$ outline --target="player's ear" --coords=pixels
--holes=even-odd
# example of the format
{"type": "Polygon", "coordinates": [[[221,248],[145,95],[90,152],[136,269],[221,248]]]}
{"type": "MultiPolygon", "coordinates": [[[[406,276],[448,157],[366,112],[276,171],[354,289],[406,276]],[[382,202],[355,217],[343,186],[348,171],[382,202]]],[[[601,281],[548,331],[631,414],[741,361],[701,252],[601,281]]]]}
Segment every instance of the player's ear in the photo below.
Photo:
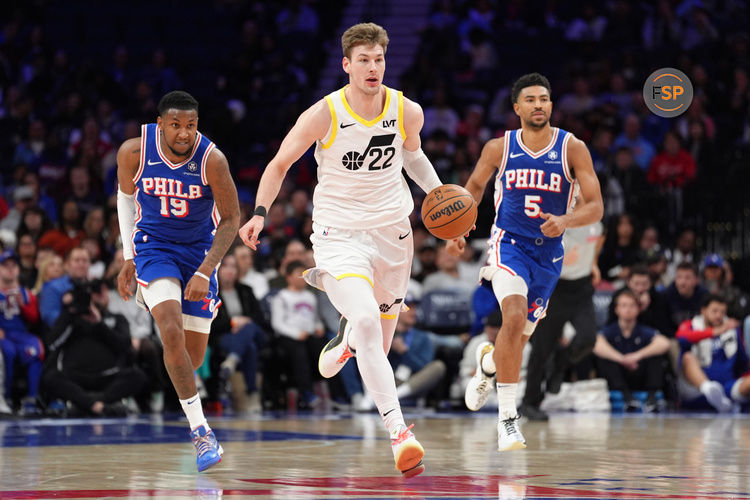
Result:
{"type": "Polygon", "coordinates": [[[342,59],[342,67],[344,71],[348,74],[350,73],[350,67],[351,61],[345,55],[342,59]]]}
{"type": "Polygon", "coordinates": [[[162,128],[162,119],[160,115],[156,117],[158,118],[157,119],[156,122],[159,127],[162,128]]]}

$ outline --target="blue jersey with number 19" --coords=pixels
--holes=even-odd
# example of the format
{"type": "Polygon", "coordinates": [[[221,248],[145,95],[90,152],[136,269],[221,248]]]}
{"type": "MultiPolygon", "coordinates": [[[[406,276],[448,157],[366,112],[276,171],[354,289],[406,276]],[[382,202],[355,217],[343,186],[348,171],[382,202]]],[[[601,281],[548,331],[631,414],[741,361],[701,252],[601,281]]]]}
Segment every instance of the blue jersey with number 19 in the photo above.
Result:
{"type": "Polygon", "coordinates": [[[540,228],[545,221],[540,216],[542,212],[563,216],[574,201],[574,181],[568,164],[567,151],[568,142],[574,135],[558,128],[552,128],[552,139],[546,147],[534,153],[523,144],[520,129],[506,132],[504,138],[504,152],[495,182],[495,205],[497,213],[496,222],[497,227],[511,234],[536,240],[542,237],[545,243],[559,242],[562,237],[550,238],[543,235],[540,228]]]}
{"type": "Polygon", "coordinates": [[[177,164],[171,162],[163,153],[160,140],[161,130],[156,123],[142,125],[140,162],[134,181],[136,187],[135,192],[136,215],[133,236],[134,244],[154,239],[179,244],[186,244],[198,242],[211,242],[219,219],[211,189],[208,184],[206,174],[206,164],[211,150],[215,147],[214,143],[201,134],[197,133],[195,144],[187,159],[177,164]]]}

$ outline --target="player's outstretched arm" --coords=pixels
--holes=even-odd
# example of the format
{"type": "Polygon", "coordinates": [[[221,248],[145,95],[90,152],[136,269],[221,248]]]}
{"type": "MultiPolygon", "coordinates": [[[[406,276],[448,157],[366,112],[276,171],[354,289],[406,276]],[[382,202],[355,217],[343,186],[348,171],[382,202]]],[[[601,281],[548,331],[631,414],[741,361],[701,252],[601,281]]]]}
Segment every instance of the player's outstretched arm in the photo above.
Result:
{"type": "Polygon", "coordinates": [[[209,277],[217,266],[236,237],[239,225],[239,204],[236,188],[230,172],[228,162],[224,154],[216,148],[210,152],[206,167],[206,176],[208,184],[211,188],[216,206],[220,216],[220,221],[217,227],[212,244],[202,263],[196,271],[198,273],[189,280],[184,292],[185,299],[192,301],[202,300],[208,294],[209,282],[205,277],[209,277]]]}
{"type": "Polygon", "coordinates": [[[302,113],[295,124],[283,140],[278,152],[267,166],[260,180],[256,197],[256,208],[255,213],[247,223],[240,229],[239,234],[244,243],[251,248],[256,249],[259,234],[263,227],[265,214],[277,195],[287,171],[291,168],[292,164],[300,158],[315,141],[324,138],[332,122],[327,102],[322,99],[302,113]]]}
{"type": "Polygon", "coordinates": [[[126,302],[132,294],[130,285],[135,273],[135,267],[133,259],[132,234],[134,228],[135,208],[134,196],[135,188],[134,179],[139,165],[141,149],[140,148],[140,137],[130,139],[124,142],[118,150],[117,159],[118,192],[117,203],[118,217],[123,248],[123,256],[126,262],[118,275],[117,282],[118,292],[126,302]]]}
{"type": "MultiPolygon", "coordinates": [[[[504,149],[504,139],[491,139],[485,145],[478,161],[465,187],[471,194],[478,206],[481,201],[487,184],[495,173],[495,171],[500,165],[504,149]]],[[[446,245],[446,249],[449,254],[456,256],[462,255],[467,243],[463,237],[457,239],[448,241],[446,245]]]]}
{"type": "Polygon", "coordinates": [[[580,193],[579,198],[573,211],[567,214],[559,216],[542,212],[541,216],[545,221],[540,228],[545,236],[554,237],[561,235],[565,228],[585,226],[601,220],[603,213],[603,202],[599,183],[593,167],[593,163],[588,149],[584,142],[572,136],[568,146],[568,158],[569,164],[580,187],[580,193]]]}
{"type": "Polygon", "coordinates": [[[416,103],[406,98],[403,99],[404,117],[404,130],[406,137],[404,141],[403,148],[404,169],[409,177],[414,180],[426,194],[442,184],[433,166],[422,150],[421,147],[420,132],[424,122],[424,116],[421,107],[416,103]]]}

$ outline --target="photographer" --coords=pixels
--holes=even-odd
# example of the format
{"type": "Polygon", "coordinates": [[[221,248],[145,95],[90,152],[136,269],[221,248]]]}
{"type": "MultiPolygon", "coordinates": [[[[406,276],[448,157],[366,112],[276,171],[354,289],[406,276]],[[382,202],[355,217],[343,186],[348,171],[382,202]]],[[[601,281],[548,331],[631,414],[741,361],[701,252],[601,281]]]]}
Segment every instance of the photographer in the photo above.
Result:
{"type": "Polygon", "coordinates": [[[124,398],[136,395],[146,383],[146,378],[141,370],[133,366],[133,353],[127,320],[122,315],[110,313],[107,309],[109,297],[107,285],[98,281],[74,283],[73,289],[62,296],[63,309],[48,335],[47,342],[50,361],[43,378],[45,388],[51,397],[71,401],[80,411],[97,415],[123,416],[126,412],[120,401],[124,398]]]}

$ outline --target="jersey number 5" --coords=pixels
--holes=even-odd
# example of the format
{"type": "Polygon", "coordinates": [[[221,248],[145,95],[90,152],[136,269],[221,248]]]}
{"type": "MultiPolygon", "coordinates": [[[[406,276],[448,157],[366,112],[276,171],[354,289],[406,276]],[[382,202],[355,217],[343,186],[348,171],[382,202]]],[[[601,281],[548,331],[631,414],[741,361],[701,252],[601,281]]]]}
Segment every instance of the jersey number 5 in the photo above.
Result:
{"type": "Polygon", "coordinates": [[[179,198],[170,198],[166,196],[160,196],[161,206],[160,214],[165,217],[170,217],[170,211],[172,216],[181,218],[187,216],[189,211],[187,200],[179,198]],[[168,208],[171,204],[171,210],[168,208]]]}
{"type": "Polygon", "coordinates": [[[524,211],[526,215],[532,218],[536,218],[540,216],[541,212],[540,204],[543,198],[539,195],[526,195],[524,205],[524,211]]]}

